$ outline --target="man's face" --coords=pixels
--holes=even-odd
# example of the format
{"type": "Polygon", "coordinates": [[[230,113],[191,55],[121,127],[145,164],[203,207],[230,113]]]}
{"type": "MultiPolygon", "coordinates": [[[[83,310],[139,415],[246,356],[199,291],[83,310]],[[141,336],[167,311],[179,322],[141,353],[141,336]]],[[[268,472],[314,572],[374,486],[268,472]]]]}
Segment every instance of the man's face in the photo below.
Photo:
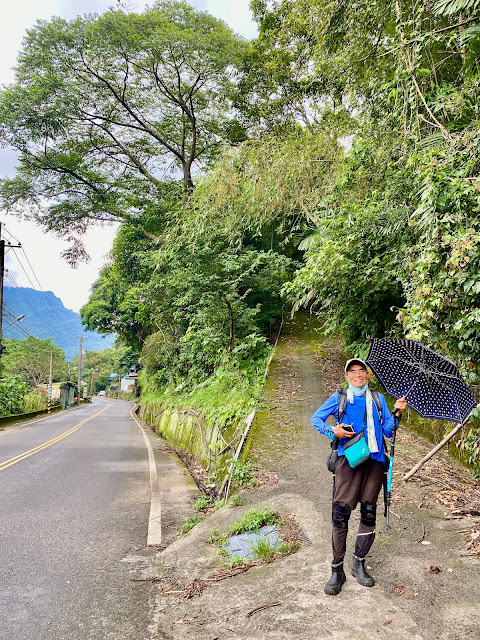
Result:
{"type": "Polygon", "coordinates": [[[367,380],[367,370],[361,365],[357,364],[353,364],[348,370],[345,376],[346,380],[355,387],[360,388],[366,384],[367,380]]]}

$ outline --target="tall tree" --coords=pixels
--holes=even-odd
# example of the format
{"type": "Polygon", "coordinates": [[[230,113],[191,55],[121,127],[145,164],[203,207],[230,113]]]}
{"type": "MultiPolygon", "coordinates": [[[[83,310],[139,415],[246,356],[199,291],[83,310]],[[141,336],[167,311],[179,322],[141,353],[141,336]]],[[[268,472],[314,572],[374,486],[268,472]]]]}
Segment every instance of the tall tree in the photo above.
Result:
{"type": "Polygon", "coordinates": [[[3,180],[0,192],[2,203],[9,211],[29,205],[29,214],[46,229],[65,236],[74,243],[66,256],[74,261],[82,255],[81,235],[92,222],[136,220],[139,212],[152,203],[164,201],[171,194],[164,184],[181,173],[184,198],[193,190],[193,166],[209,164],[223,141],[242,138],[244,134],[233,118],[228,97],[236,68],[240,63],[245,43],[222,22],[205,13],[197,11],[184,1],[162,0],[140,15],[113,9],[101,16],[89,15],[70,21],[54,17],[50,22],[40,21],[28,31],[18,60],[15,83],[2,92],[0,103],[0,139],[18,151],[20,160],[15,178],[3,180]]]}
{"type": "Polygon", "coordinates": [[[50,366],[50,355],[53,350],[53,381],[65,381],[67,373],[67,364],[65,360],[65,354],[62,349],[53,344],[51,338],[45,340],[29,336],[23,340],[11,339],[6,342],[6,350],[2,362],[3,376],[14,375],[20,378],[32,388],[40,384],[48,383],[50,366]]]}

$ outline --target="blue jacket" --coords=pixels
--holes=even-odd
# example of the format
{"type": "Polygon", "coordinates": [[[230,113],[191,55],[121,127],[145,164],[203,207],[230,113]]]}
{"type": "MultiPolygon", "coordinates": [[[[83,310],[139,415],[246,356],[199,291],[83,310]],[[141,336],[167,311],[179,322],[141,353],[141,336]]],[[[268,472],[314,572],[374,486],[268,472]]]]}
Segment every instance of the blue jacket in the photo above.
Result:
{"type": "MultiPolygon", "coordinates": [[[[381,424],[375,404],[373,404],[373,412],[375,428],[375,434],[378,445],[379,451],[369,454],[371,458],[379,461],[385,464],[385,460],[383,442],[383,435],[391,439],[394,423],[394,419],[391,415],[383,395],[379,393],[380,400],[382,411],[382,422],[381,424]]],[[[333,428],[325,422],[329,416],[333,416],[338,422],[339,396],[338,392],[334,392],[314,414],[311,420],[313,425],[318,432],[323,434],[332,440],[334,439],[333,428]]],[[[367,428],[365,420],[366,396],[354,396],[354,400],[353,404],[347,401],[346,408],[342,421],[343,424],[352,424],[356,434],[363,430],[367,440],[367,428]]],[[[346,442],[349,438],[345,438],[340,440],[338,451],[338,455],[344,455],[342,444],[346,442]]]]}

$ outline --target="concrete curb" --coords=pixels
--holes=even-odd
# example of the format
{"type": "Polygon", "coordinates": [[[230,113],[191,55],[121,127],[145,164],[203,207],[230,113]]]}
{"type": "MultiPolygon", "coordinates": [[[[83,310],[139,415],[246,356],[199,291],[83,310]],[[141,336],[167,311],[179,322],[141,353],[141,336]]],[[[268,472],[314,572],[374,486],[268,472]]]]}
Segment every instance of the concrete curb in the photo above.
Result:
{"type": "Polygon", "coordinates": [[[154,453],[147,434],[136,415],[137,404],[130,411],[131,416],[141,431],[147,447],[149,462],[149,467],[151,494],[151,501],[148,525],[147,546],[157,546],[162,544],[162,513],[161,494],[158,482],[158,478],[154,453]]]}

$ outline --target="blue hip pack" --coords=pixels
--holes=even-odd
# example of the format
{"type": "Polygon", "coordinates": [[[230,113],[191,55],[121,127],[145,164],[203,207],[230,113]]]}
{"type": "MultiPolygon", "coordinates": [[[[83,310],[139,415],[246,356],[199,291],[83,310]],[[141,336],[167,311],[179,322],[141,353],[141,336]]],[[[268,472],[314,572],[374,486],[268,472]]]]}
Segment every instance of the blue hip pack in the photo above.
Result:
{"type": "Polygon", "coordinates": [[[351,468],[355,468],[367,460],[370,455],[370,450],[364,436],[364,432],[362,431],[341,445],[345,456],[351,468]]]}

